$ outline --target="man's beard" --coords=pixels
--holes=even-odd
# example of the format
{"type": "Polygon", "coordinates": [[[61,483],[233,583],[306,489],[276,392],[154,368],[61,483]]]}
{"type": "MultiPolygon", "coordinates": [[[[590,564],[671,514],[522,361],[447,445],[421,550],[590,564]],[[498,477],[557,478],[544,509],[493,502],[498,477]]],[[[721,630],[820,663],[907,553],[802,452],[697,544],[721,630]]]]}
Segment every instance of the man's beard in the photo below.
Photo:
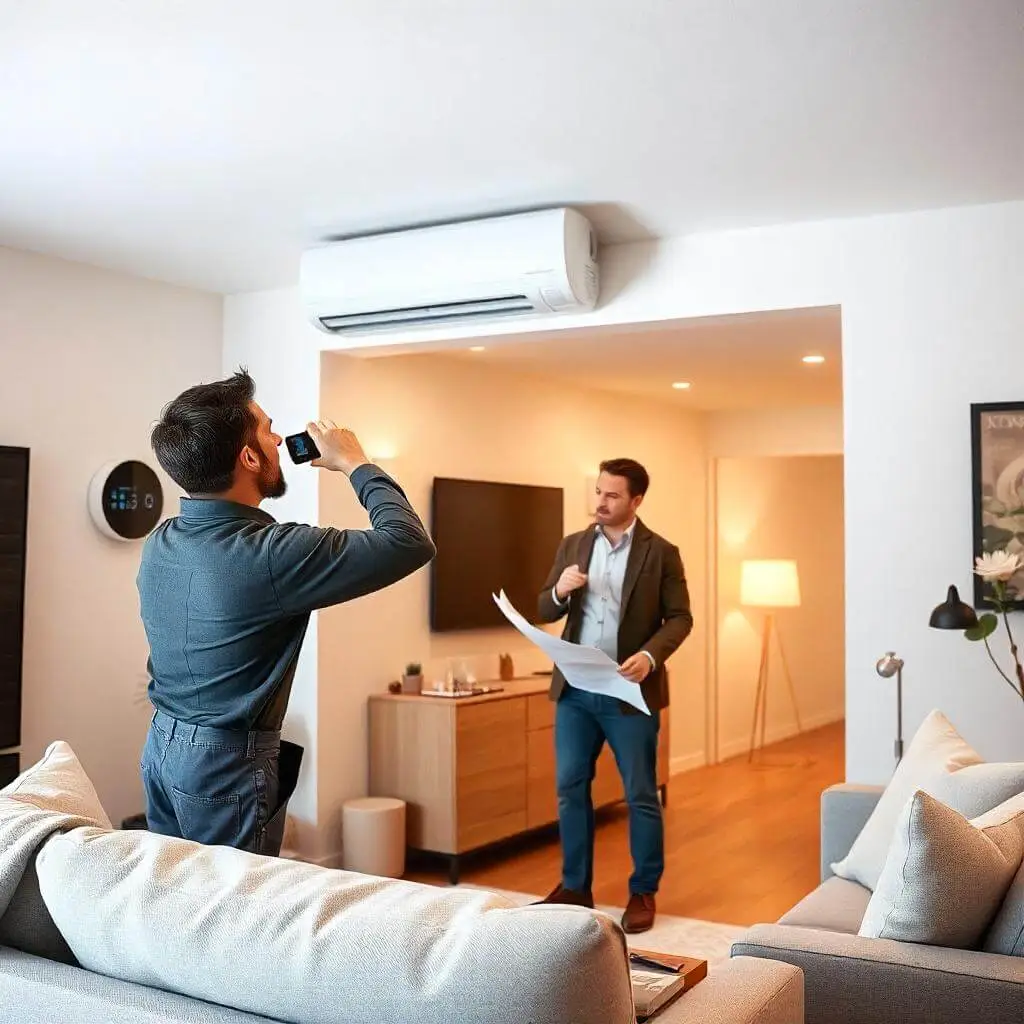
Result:
{"type": "Polygon", "coordinates": [[[268,464],[264,462],[259,478],[259,490],[263,499],[274,499],[281,498],[286,493],[287,485],[280,466],[276,467],[276,471],[268,464]]]}

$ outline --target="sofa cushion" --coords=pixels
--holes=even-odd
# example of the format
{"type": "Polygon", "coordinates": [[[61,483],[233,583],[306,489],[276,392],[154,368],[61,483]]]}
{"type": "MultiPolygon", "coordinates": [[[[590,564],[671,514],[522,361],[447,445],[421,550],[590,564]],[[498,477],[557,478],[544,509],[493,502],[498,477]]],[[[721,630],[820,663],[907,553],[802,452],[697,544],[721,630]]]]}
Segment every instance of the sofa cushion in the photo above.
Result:
{"type": "Polygon", "coordinates": [[[871,895],[871,891],[857,883],[836,877],[827,879],[780,918],[778,924],[810,928],[815,928],[849,934],[858,934],[871,895]]]}
{"type": "Polygon", "coordinates": [[[916,732],[904,756],[847,856],[831,866],[836,875],[874,890],[884,867],[896,825],[907,803],[917,790],[922,790],[968,818],[976,817],[1024,791],[1024,763],[983,763],[979,754],[962,739],[946,717],[936,709],[930,713],[916,732]]]}
{"type": "Polygon", "coordinates": [[[996,912],[1024,856],[1024,795],[1017,796],[984,815],[970,821],[921,790],[908,803],[895,830],[893,842],[876,889],[869,902],[859,934],[868,938],[881,938],[966,949],[976,947],[996,912]]]}
{"type": "Polygon", "coordinates": [[[55,831],[82,826],[112,827],[93,786],[70,746],[61,740],[49,746],[40,760],[28,768],[0,792],[0,945],[66,963],[74,963],[74,957],[53,921],[40,895],[35,865],[36,852],[55,831]]]}
{"type": "Polygon", "coordinates": [[[446,889],[340,871],[137,831],[115,831],[81,828],[51,839],[37,857],[41,890],[55,921],[83,966],[106,975],[301,1024],[378,1024],[382,1021],[412,1021],[423,1024],[465,1020],[481,1024],[503,1024],[510,1020],[633,1024],[633,1006],[624,936],[611,917],[579,908],[554,906],[515,907],[507,900],[485,892],[446,889]]]}
{"type": "Polygon", "coordinates": [[[245,1013],[177,994],[135,985],[88,971],[78,967],[50,961],[9,949],[0,949],[0,1021],[22,1024],[175,1024],[273,1024],[269,1018],[245,1013]]]}

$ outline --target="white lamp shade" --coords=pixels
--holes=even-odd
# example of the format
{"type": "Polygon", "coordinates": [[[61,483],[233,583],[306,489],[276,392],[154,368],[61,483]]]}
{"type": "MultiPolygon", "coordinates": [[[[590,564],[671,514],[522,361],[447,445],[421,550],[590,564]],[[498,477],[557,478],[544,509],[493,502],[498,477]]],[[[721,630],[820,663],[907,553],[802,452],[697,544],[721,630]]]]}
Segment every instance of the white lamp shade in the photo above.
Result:
{"type": "Polygon", "coordinates": [[[742,605],[756,607],[794,607],[800,605],[800,592],[797,564],[794,560],[744,560],[741,566],[740,600],[742,605]]]}

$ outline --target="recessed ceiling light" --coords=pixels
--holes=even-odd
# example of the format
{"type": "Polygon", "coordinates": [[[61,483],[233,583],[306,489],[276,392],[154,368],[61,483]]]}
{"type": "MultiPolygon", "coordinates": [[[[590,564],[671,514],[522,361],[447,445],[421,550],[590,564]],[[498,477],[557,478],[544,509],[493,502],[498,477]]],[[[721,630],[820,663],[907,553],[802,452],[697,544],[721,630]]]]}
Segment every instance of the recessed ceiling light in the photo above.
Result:
{"type": "Polygon", "coordinates": [[[673,389],[680,390],[686,390],[691,387],[691,383],[687,381],[677,381],[671,385],[673,389]]]}
{"type": "Polygon", "coordinates": [[[810,355],[806,355],[802,357],[802,361],[806,364],[821,364],[825,362],[825,357],[821,355],[812,354],[810,355]]]}
{"type": "Polygon", "coordinates": [[[485,351],[485,346],[473,346],[468,350],[471,352],[477,353],[485,351]]]}

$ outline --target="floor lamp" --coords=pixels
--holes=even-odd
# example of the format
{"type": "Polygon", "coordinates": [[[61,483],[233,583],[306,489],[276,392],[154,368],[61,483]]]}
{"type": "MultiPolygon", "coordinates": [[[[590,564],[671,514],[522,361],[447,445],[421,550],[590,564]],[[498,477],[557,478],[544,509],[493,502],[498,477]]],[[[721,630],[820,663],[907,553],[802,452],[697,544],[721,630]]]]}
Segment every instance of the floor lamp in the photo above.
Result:
{"type": "MultiPolygon", "coordinates": [[[[743,606],[762,609],[771,609],[800,606],[800,591],[797,564],[792,560],[744,560],[741,567],[740,602],[743,606]]],[[[773,612],[769,610],[765,614],[762,631],[760,660],[748,761],[752,760],[760,721],[760,747],[765,745],[766,716],[771,638],[773,633],[777,637],[780,655],[797,723],[797,732],[802,732],[797,701],[784,650],[773,612]]]]}

